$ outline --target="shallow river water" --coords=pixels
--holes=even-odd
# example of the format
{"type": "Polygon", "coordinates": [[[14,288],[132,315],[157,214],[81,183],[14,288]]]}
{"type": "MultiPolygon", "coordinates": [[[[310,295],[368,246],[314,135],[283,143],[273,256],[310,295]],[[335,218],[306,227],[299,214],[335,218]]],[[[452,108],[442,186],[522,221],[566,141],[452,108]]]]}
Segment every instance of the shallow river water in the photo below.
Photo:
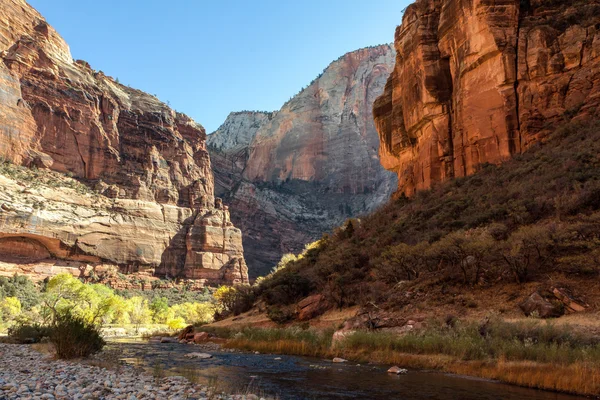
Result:
{"type": "Polygon", "coordinates": [[[167,375],[184,375],[193,370],[201,383],[216,384],[218,388],[226,392],[242,393],[250,386],[254,391],[276,396],[282,400],[319,399],[374,399],[435,400],[439,399],[482,400],[500,399],[557,400],[569,400],[584,399],[580,397],[522,388],[495,382],[426,371],[411,371],[406,375],[397,376],[385,373],[389,366],[345,364],[334,364],[327,360],[302,357],[263,354],[233,353],[222,351],[206,351],[190,345],[150,343],[136,341],[124,342],[110,342],[109,347],[119,347],[123,360],[151,371],[158,365],[167,375]],[[212,354],[214,358],[203,360],[184,358],[185,354],[198,351],[212,354]]]}

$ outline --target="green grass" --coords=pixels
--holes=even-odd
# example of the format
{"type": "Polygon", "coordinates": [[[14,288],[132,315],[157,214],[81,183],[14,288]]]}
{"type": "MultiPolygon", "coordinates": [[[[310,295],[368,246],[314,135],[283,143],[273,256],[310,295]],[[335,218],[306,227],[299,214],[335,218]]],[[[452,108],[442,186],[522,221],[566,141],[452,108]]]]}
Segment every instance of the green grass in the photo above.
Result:
{"type": "Polygon", "coordinates": [[[324,358],[341,357],[360,363],[372,362],[418,369],[435,369],[447,372],[498,380],[521,386],[597,396],[600,392],[600,345],[597,338],[590,334],[578,333],[574,327],[554,325],[545,321],[535,320],[519,322],[493,320],[483,324],[458,321],[451,326],[439,322],[431,321],[428,328],[412,331],[406,334],[376,331],[358,331],[332,346],[332,330],[324,331],[295,328],[243,328],[239,330],[218,328],[203,329],[229,339],[224,347],[267,353],[308,356],[324,358]]]}
{"type": "Polygon", "coordinates": [[[403,335],[362,331],[356,332],[339,345],[344,349],[349,350],[386,351],[429,355],[438,354],[451,356],[463,361],[478,360],[531,361],[542,363],[554,363],[565,365],[581,362],[600,364],[600,346],[594,338],[575,334],[573,329],[568,326],[557,327],[550,323],[534,322],[511,323],[496,321],[483,326],[475,323],[460,323],[454,327],[436,327],[403,335]]]}

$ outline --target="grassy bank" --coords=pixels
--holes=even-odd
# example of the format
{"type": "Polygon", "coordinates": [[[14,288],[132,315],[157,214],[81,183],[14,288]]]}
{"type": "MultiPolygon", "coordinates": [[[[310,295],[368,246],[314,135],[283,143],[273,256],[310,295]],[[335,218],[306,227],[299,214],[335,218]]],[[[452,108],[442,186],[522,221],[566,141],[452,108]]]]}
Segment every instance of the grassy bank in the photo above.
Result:
{"type": "Polygon", "coordinates": [[[483,325],[474,323],[430,324],[430,328],[402,335],[389,332],[375,332],[359,331],[349,336],[343,341],[332,343],[333,330],[318,330],[294,328],[268,329],[247,327],[238,330],[206,328],[204,329],[228,339],[226,346],[250,351],[329,358],[340,357],[363,363],[369,362],[394,365],[411,368],[436,369],[441,371],[497,380],[522,386],[588,395],[600,395],[600,347],[599,338],[579,332],[568,326],[558,326],[542,321],[531,320],[513,323],[501,321],[492,321],[483,325]]]}

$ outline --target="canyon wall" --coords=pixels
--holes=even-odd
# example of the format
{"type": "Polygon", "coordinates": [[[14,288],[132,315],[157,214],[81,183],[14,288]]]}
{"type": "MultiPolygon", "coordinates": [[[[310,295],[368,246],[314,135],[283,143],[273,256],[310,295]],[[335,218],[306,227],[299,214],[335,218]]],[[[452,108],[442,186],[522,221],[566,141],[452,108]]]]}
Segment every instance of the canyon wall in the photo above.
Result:
{"type": "Polygon", "coordinates": [[[285,253],[301,251],[306,243],[313,241],[348,218],[359,216],[371,211],[389,199],[397,185],[395,175],[382,168],[377,155],[379,142],[372,115],[372,103],[383,91],[385,83],[393,67],[395,52],[389,44],[349,52],[332,63],[312,82],[278,111],[271,113],[250,112],[232,113],[221,127],[207,139],[213,165],[217,195],[222,196],[237,212],[231,217],[244,233],[244,249],[251,273],[255,276],[268,273],[285,253]]]}
{"type": "Polygon", "coordinates": [[[406,9],[402,22],[395,33],[396,64],[382,95],[375,103],[373,112],[381,144],[379,152],[383,166],[398,175],[399,193],[411,194],[446,179],[472,174],[483,163],[498,163],[526,149],[559,124],[574,119],[597,118],[600,101],[600,2],[596,0],[585,1],[559,0],[552,1],[532,0],[418,0],[406,9]]]}
{"type": "Polygon", "coordinates": [[[73,61],[68,45],[44,19],[23,0],[0,0],[0,156],[6,161],[0,183],[0,259],[23,260],[46,258],[73,262],[112,263],[126,270],[150,270],[158,276],[199,280],[213,284],[247,282],[247,269],[243,255],[241,231],[230,222],[229,210],[214,194],[214,183],[204,128],[185,115],[172,110],[156,98],[138,90],[125,86],[93,69],[85,61],[73,61]],[[59,178],[48,180],[36,175],[36,179],[27,182],[26,174],[19,166],[63,173],[69,180],[65,185],[80,188],[79,192],[66,191],[59,178]]]}

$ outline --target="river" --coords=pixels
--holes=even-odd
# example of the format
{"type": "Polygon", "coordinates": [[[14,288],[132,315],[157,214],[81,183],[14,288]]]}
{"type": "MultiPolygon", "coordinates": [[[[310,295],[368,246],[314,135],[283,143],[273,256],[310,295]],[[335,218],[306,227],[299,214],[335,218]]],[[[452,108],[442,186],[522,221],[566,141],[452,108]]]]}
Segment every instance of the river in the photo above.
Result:
{"type": "Polygon", "coordinates": [[[445,400],[449,399],[472,400],[515,400],[519,399],[536,400],[568,400],[585,399],[581,397],[523,388],[486,380],[469,378],[430,371],[411,371],[407,374],[398,376],[386,373],[388,366],[374,365],[359,365],[355,363],[335,364],[328,360],[301,357],[231,352],[220,350],[205,351],[191,345],[150,343],[137,341],[110,342],[108,348],[119,349],[123,361],[139,366],[151,372],[158,366],[162,373],[169,375],[186,375],[192,370],[200,383],[216,385],[220,390],[231,393],[244,393],[249,387],[253,393],[262,393],[275,396],[282,400],[325,399],[362,399],[445,400]],[[208,352],[213,358],[205,360],[191,359],[184,357],[188,352],[208,352]]]}

